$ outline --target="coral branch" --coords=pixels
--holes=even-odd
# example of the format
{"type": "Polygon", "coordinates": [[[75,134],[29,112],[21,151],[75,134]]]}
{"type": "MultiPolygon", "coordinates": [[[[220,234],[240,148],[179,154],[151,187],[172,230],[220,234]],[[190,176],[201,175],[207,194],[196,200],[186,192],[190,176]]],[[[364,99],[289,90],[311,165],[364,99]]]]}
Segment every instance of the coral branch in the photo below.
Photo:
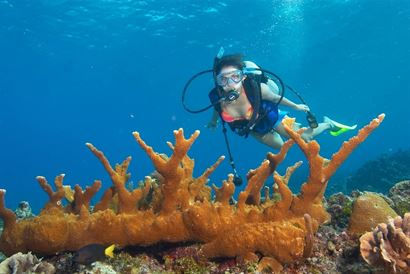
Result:
{"type": "Polygon", "coordinates": [[[132,194],[126,189],[125,185],[131,175],[127,172],[131,159],[130,155],[123,161],[121,165],[116,164],[114,170],[111,166],[108,160],[103,153],[96,148],[90,143],[86,143],[87,146],[101,162],[109,174],[112,181],[118,194],[119,200],[119,208],[118,206],[119,213],[127,213],[135,211],[137,198],[140,197],[139,194],[132,194]]]}
{"type": "Polygon", "coordinates": [[[298,168],[302,165],[303,162],[302,161],[298,161],[300,162],[296,162],[293,166],[287,168],[286,171],[285,176],[284,174],[283,180],[286,185],[288,185],[288,183],[292,175],[296,170],[298,168]]]}
{"type": "MultiPolygon", "coordinates": [[[[184,173],[184,176],[192,176],[193,172],[194,164],[194,160],[192,159],[186,154],[182,159],[180,163],[180,165],[183,169],[184,173]]],[[[170,148],[173,152],[174,151],[174,147],[172,143],[171,142],[167,142],[167,144],[170,148]]],[[[169,160],[168,156],[164,155],[166,154],[161,154],[161,158],[162,157],[167,160],[169,160]]]]}
{"type": "MultiPolygon", "coordinates": [[[[194,198],[194,201],[200,200],[201,201],[206,200],[204,199],[209,200],[211,199],[210,195],[211,189],[207,186],[205,185],[207,184],[209,180],[208,178],[213,172],[220,164],[225,158],[226,157],[222,156],[218,158],[218,159],[211,167],[207,168],[205,172],[199,177],[191,182],[188,187],[190,195],[190,196],[194,198]]],[[[191,172],[189,176],[192,176],[192,172],[191,172]]],[[[193,169],[193,165],[192,167],[191,171],[193,169]]],[[[185,176],[187,175],[186,173],[185,176]]]]}
{"type": "Polygon", "coordinates": [[[204,184],[207,182],[208,178],[215,170],[225,158],[225,156],[220,156],[216,162],[210,167],[206,169],[204,173],[198,178],[198,181],[204,184]]]}
{"type": "Polygon", "coordinates": [[[301,135],[292,130],[293,120],[289,119],[285,119],[283,122],[285,130],[300,147],[308,160],[309,164],[309,177],[307,183],[302,185],[301,192],[293,201],[291,208],[292,211],[297,214],[309,213],[310,215],[321,223],[329,220],[329,216],[321,204],[321,201],[329,178],[340,165],[350,154],[357,145],[364,141],[367,137],[375,128],[379,126],[384,117],[384,113],[377,118],[373,120],[370,124],[361,130],[359,132],[358,136],[352,138],[342,146],[338,153],[336,153],[330,162],[319,155],[320,147],[316,141],[311,141],[307,143],[303,140],[301,135]]]}
{"type": "Polygon", "coordinates": [[[308,214],[304,214],[305,225],[306,229],[305,244],[303,255],[304,258],[306,258],[310,256],[312,252],[313,248],[313,233],[312,220],[310,215],[308,214]]]}
{"type": "Polygon", "coordinates": [[[121,165],[116,164],[115,169],[115,171],[111,166],[111,165],[108,160],[105,156],[103,152],[99,150],[90,143],[86,143],[86,145],[91,151],[100,161],[103,165],[105,169],[108,173],[112,181],[117,188],[121,185],[124,185],[128,180],[130,176],[131,175],[127,173],[127,170],[131,160],[130,156],[125,159],[121,165]]]}
{"type": "Polygon", "coordinates": [[[79,214],[82,207],[83,205],[88,211],[89,209],[89,205],[92,198],[97,192],[101,187],[101,181],[97,180],[96,180],[91,187],[86,187],[86,190],[83,192],[82,188],[78,185],[75,185],[74,202],[74,213],[79,214]]]}
{"type": "Polygon", "coordinates": [[[274,219],[283,218],[288,212],[291,206],[293,199],[293,195],[291,191],[288,186],[288,183],[292,174],[302,163],[302,161],[299,161],[292,166],[287,168],[285,176],[281,176],[276,172],[274,173],[275,189],[281,196],[281,200],[277,202],[275,207],[266,209],[266,214],[270,215],[274,219]]]}
{"type": "Polygon", "coordinates": [[[351,138],[346,142],[344,142],[342,146],[337,153],[334,154],[329,164],[325,169],[324,172],[326,180],[328,180],[352,152],[357,146],[361,143],[371,134],[373,130],[377,128],[385,118],[385,114],[380,114],[377,118],[373,119],[370,123],[360,130],[359,131],[358,135],[351,138]]]}
{"type": "Polygon", "coordinates": [[[166,215],[172,213],[176,209],[178,202],[178,194],[175,190],[179,188],[183,174],[183,170],[180,164],[184,157],[186,156],[187,152],[200,133],[198,130],[194,132],[189,139],[185,139],[183,135],[183,130],[179,129],[178,131],[174,131],[174,135],[176,140],[172,156],[168,161],[153,151],[152,147],[147,146],[140,136],[138,132],[133,132],[134,137],[139,144],[146,152],[151,159],[157,171],[165,178],[162,187],[162,191],[164,198],[162,205],[161,213],[166,215]]]}
{"type": "Polygon", "coordinates": [[[49,197],[49,201],[45,206],[43,210],[46,210],[57,207],[58,208],[62,208],[61,201],[65,196],[65,191],[63,185],[63,181],[65,174],[61,174],[55,178],[55,181],[56,191],[54,192],[51,187],[48,183],[45,177],[39,176],[36,177],[36,178],[40,185],[43,190],[47,193],[49,197]]]}
{"type": "MultiPolygon", "coordinates": [[[[261,189],[263,186],[267,178],[272,174],[273,170],[270,165],[270,161],[269,160],[265,160],[252,174],[251,176],[248,176],[248,184],[244,192],[245,193],[247,194],[243,196],[247,198],[244,200],[248,204],[259,205],[260,203],[260,199],[261,189]]],[[[242,204],[242,200],[238,200],[241,202],[242,204]]]]}
{"type": "Polygon", "coordinates": [[[268,152],[267,159],[270,161],[272,170],[276,170],[276,168],[285,158],[289,149],[293,146],[294,142],[294,140],[292,139],[288,139],[283,145],[280,150],[277,154],[269,153],[268,152]]]}
{"type": "MultiPolygon", "coordinates": [[[[295,121],[295,120],[296,119],[287,117],[281,121],[286,131],[290,136],[293,141],[296,142],[303,152],[308,151],[308,143],[306,143],[303,139],[301,135],[301,131],[299,132],[293,130],[295,121]]],[[[308,158],[308,155],[305,154],[307,158],[308,158]]]]}
{"type": "Polygon", "coordinates": [[[174,131],[174,135],[176,140],[176,143],[174,148],[174,152],[170,159],[166,160],[162,158],[159,154],[153,151],[152,147],[146,145],[144,141],[140,137],[139,132],[133,132],[134,137],[139,144],[146,152],[151,159],[157,171],[161,173],[161,175],[167,174],[167,176],[177,176],[177,174],[173,174],[177,168],[179,164],[193,143],[199,135],[199,131],[198,130],[194,132],[189,139],[185,139],[183,135],[183,130],[179,129],[178,131],[174,131]]]}
{"type": "Polygon", "coordinates": [[[13,211],[5,207],[4,194],[5,196],[6,190],[4,189],[0,189],[0,218],[2,218],[4,222],[4,226],[5,230],[10,229],[15,225],[16,221],[16,216],[13,211]]]}
{"type": "Polygon", "coordinates": [[[221,188],[217,188],[214,184],[213,187],[216,196],[215,199],[216,202],[219,202],[224,205],[229,205],[229,202],[235,190],[235,186],[233,182],[234,177],[233,174],[229,174],[228,179],[228,181],[224,180],[221,188]]]}
{"type": "Polygon", "coordinates": [[[162,175],[162,171],[166,170],[166,165],[168,161],[168,158],[163,157],[159,154],[154,152],[152,147],[147,145],[141,138],[139,132],[134,132],[132,133],[135,139],[140,146],[146,153],[151,159],[157,171],[162,175]]]}
{"type": "MultiPolygon", "coordinates": [[[[97,157],[110,175],[113,185],[90,213],[87,207],[91,198],[99,187],[100,183],[94,183],[89,192],[76,188],[76,215],[67,210],[61,210],[59,204],[64,195],[61,175],[56,180],[56,189],[55,193],[43,177],[38,177],[41,186],[51,199],[45,206],[53,210],[44,211],[35,219],[16,222],[12,214],[4,207],[4,191],[0,191],[0,218],[9,219],[0,239],[0,250],[9,255],[21,251],[26,252],[30,250],[39,254],[45,255],[67,250],[76,250],[85,245],[95,243],[106,245],[114,243],[122,246],[131,245],[149,245],[162,242],[183,242],[196,241],[204,244],[200,252],[207,257],[232,256],[248,259],[257,259],[256,253],[273,258],[269,261],[278,265],[302,259],[311,253],[314,234],[320,225],[326,221],[328,217],[321,201],[331,169],[326,169],[330,163],[319,155],[319,145],[315,142],[305,142],[301,137],[302,131],[291,131],[293,120],[284,120],[285,127],[293,140],[287,141],[278,155],[269,154],[259,167],[248,173],[248,184],[240,194],[237,204],[229,204],[235,189],[233,182],[234,177],[231,173],[220,189],[214,187],[217,199],[211,200],[210,189],[206,184],[208,177],[223,159],[221,158],[197,179],[193,177],[194,160],[186,154],[199,134],[198,130],[188,139],[184,138],[182,129],[174,132],[176,145],[170,145],[173,152],[170,157],[157,153],[142,140],[136,131],[133,136],[152,161],[156,169],[152,174],[157,178],[145,177],[145,185],[130,191],[125,186],[129,178],[127,171],[131,157],[113,169],[103,153],[90,144],[86,145],[97,157]],[[288,150],[294,142],[299,145],[308,159],[310,174],[299,196],[294,196],[287,185],[291,175],[299,163],[288,169],[284,177],[275,174],[276,189],[281,195],[281,201],[269,200],[267,192],[264,204],[260,204],[260,193],[265,181],[275,170],[277,165],[284,159],[288,150]]],[[[386,241],[382,233],[391,233],[387,238],[390,242],[402,241],[404,235],[394,231],[391,225],[378,233],[377,242],[386,241]]],[[[395,221],[393,225],[410,223],[407,219],[403,221],[395,221]]],[[[359,140],[363,141],[366,134],[359,133],[359,140]]],[[[352,151],[347,148],[341,148],[348,154],[352,151]]],[[[395,259],[398,266],[402,263],[395,259]]],[[[406,245],[397,245],[402,248],[406,245]]]]}
{"type": "Polygon", "coordinates": [[[100,201],[96,204],[94,208],[94,212],[95,212],[108,209],[110,203],[112,199],[114,194],[113,187],[109,188],[104,192],[104,193],[100,201]]]}
{"type": "Polygon", "coordinates": [[[291,205],[292,201],[292,193],[288,186],[287,185],[287,181],[277,173],[275,172],[274,176],[274,180],[276,183],[278,187],[278,191],[281,196],[281,200],[276,204],[277,211],[278,210],[284,213],[288,211],[291,205]]]}
{"type": "Polygon", "coordinates": [[[278,165],[282,162],[286,155],[288,151],[294,143],[294,141],[290,139],[291,140],[286,141],[279,152],[276,154],[268,153],[267,157],[267,161],[265,160],[258,168],[254,170],[250,170],[247,175],[248,184],[246,190],[240,194],[238,201],[240,203],[237,205],[243,208],[243,203],[258,205],[260,204],[260,200],[261,190],[266,180],[274,171],[278,165]]]}

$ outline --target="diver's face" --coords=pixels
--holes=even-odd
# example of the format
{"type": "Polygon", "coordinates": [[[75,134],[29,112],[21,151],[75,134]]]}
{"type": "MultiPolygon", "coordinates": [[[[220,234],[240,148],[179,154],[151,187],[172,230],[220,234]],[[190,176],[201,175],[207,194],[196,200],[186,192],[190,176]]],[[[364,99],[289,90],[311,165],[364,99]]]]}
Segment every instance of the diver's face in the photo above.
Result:
{"type": "Polygon", "coordinates": [[[224,91],[239,90],[242,86],[242,82],[245,78],[247,76],[244,76],[242,71],[236,67],[232,66],[225,66],[227,67],[223,67],[217,77],[217,83],[222,87],[224,91]]]}

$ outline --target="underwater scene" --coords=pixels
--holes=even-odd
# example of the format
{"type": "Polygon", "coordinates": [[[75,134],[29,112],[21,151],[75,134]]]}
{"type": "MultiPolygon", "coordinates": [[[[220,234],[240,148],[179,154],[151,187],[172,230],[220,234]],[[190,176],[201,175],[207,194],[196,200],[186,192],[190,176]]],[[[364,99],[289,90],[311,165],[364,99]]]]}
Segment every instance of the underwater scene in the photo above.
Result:
{"type": "Polygon", "coordinates": [[[410,91],[410,0],[222,0],[218,1],[168,0],[0,0],[0,273],[347,273],[410,273],[410,126],[409,113],[410,91]]]}

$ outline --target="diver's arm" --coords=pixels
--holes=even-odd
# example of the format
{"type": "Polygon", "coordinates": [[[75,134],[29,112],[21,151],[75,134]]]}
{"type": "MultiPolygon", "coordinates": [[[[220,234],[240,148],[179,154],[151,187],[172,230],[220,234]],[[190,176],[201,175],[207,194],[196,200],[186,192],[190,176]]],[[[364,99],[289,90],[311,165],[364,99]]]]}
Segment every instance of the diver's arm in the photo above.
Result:
{"type": "MultiPolygon", "coordinates": [[[[263,100],[267,100],[275,103],[279,101],[281,96],[275,93],[270,89],[268,85],[261,83],[261,88],[262,98],[263,100]]],[[[279,105],[283,105],[299,111],[309,111],[309,107],[307,105],[301,104],[297,104],[288,99],[284,97],[283,97],[279,105]]]]}

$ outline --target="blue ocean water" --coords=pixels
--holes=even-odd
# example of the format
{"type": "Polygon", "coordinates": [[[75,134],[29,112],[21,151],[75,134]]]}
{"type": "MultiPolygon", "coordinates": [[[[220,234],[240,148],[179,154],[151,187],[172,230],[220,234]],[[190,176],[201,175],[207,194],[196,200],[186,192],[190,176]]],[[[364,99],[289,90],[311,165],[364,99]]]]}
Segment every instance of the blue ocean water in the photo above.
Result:
{"type": "MultiPolygon", "coordinates": [[[[112,164],[121,162],[130,154],[133,158],[129,170],[135,183],[153,171],[152,163],[134,140],[131,132],[139,131],[143,139],[157,151],[170,154],[166,141],[173,141],[173,130],[183,127],[187,136],[198,129],[202,132],[189,153],[196,163],[195,175],[199,175],[221,155],[227,155],[221,128],[213,132],[204,127],[210,118],[211,112],[193,115],[183,110],[180,94],[186,81],[196,72],[211,68],[214,57],[222,45],[227,53],[241,52],[250,60],[276,73],[303,96],[320,121],[325,114],[340,122],[362,126],[381,113],[386,113],[386,120],[351,156],[335,176],[347,176],[367,160],[386,152],[409,148],[410,124],[408,107],[410,100],[409,67],[410,57],[410,2],[406,0],[331,0],[325,1],[303,0],[264,0],[252,1],[236,0],[206,1],[56,0],[0,0],[0,188],[7,188],[6,201],[8,207],[15,208],[19,200],[28,200],[37,212],[47,200],[47,196],[38,186],[35,177],[39,175],[46,177],[50,183],[61,173],[66,174],[64,184],[87,186],[97,179],[102,179],[104,189],[112,184],[101,164],[84,144],[90,142],[103,151],[112,164]]],[[[231,145],[239,173],[244,176],[249,169],[257,167],[270,149],[254,141],[229,134],[231,145]]],[[[187,100],[193,109],[208,106],[208,92],[212,85],[211,75],[199,78],[187,93],[187,100]]],[[[322,146],[322,155],[329,158],[353,132],[335,138],[325,133],[317,138],[322,146]]],[[[231,170],[226,159],[212,176],[210,181],[218,186],[231,170]]],[[[292,187],[296,192],[307,175],[306,163],[293,177],[292,187]]],[[[278,171],[304,157],[295,146],[278,171]]],[[[305,124],[305,115],[291,111],[292,115],[305,124]]],[[[289,98],[297,102],[297,98],[288,92],[289,98]]]]}

